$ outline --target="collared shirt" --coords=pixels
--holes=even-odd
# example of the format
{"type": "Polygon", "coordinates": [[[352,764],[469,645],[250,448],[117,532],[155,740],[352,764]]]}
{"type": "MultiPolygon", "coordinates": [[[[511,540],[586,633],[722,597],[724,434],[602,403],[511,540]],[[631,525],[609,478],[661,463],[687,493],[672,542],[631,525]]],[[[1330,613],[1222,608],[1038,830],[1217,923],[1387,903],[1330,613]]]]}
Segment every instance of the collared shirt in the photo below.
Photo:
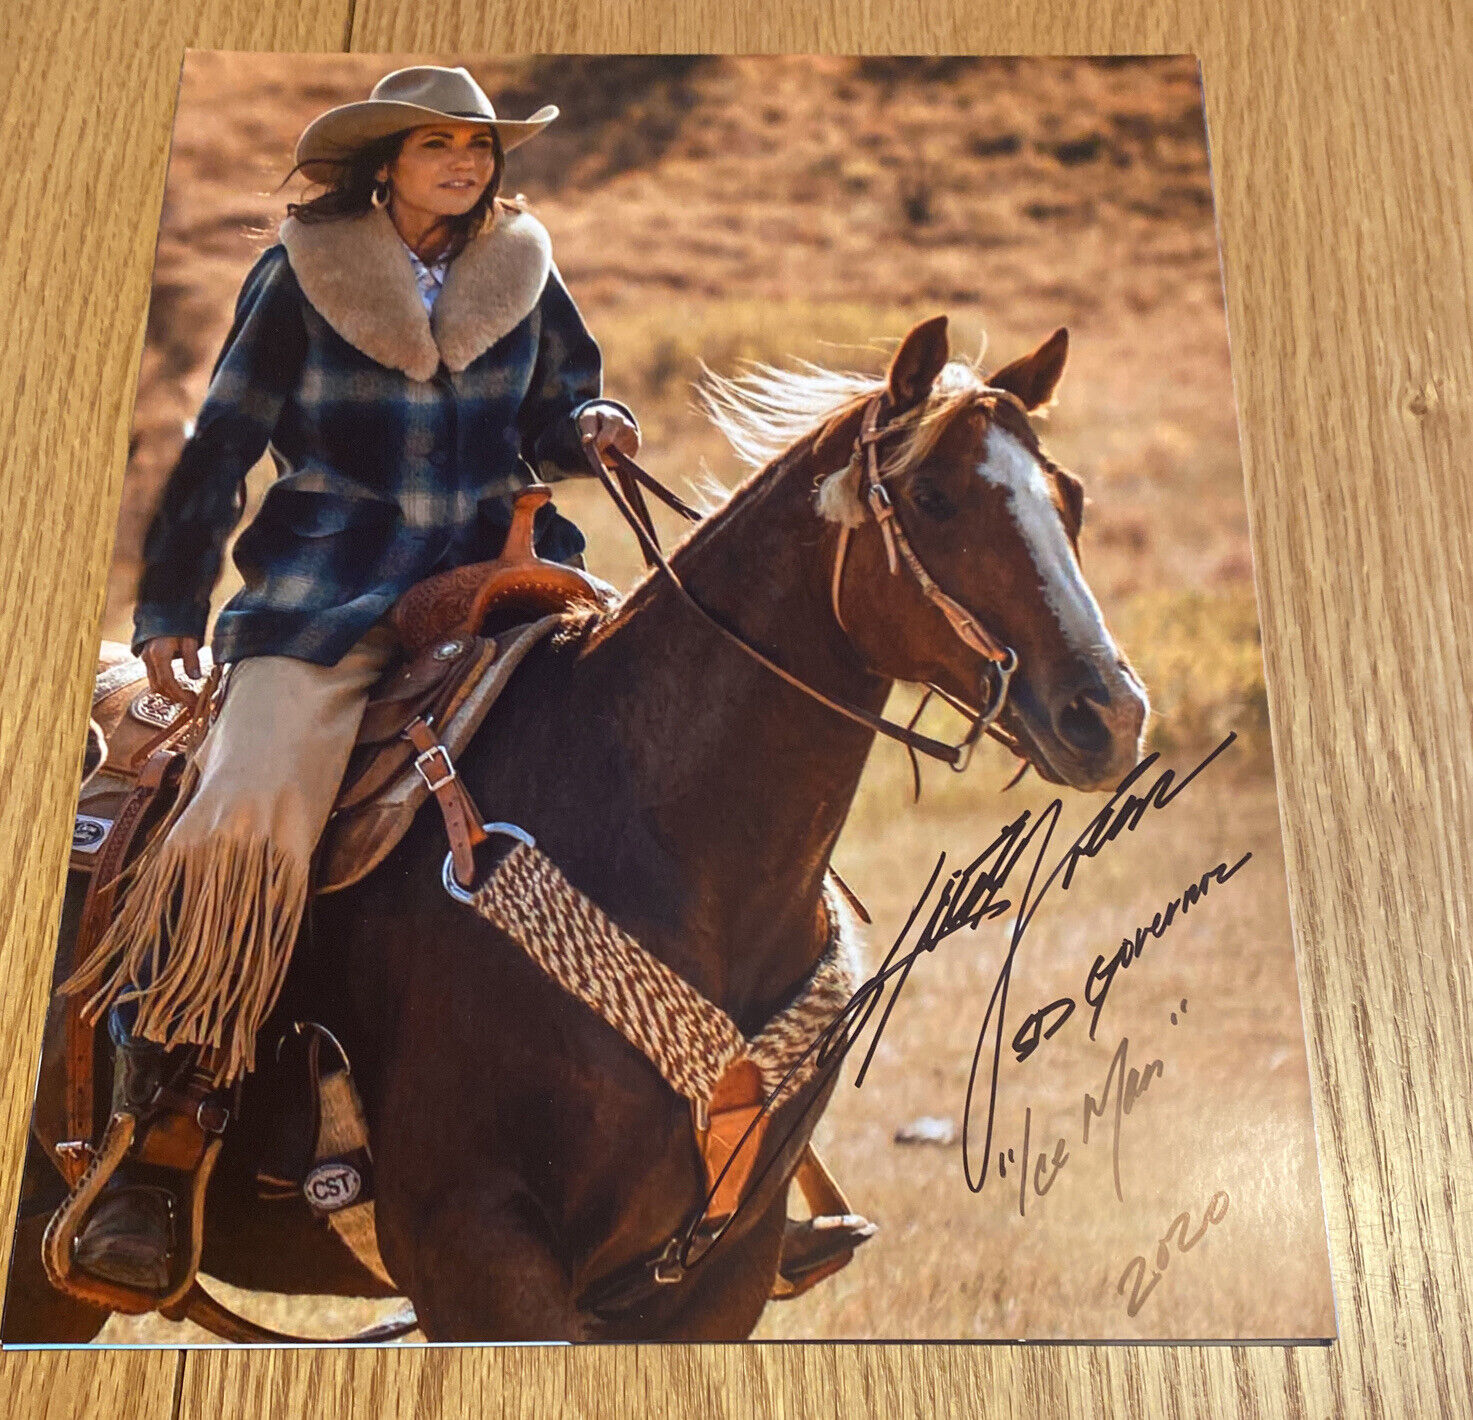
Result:
{"type": "Polygon", "coordinates": [[[443,285],[449,262],[448,255],[428,266],[400,236],[399,240],[407,253],[427,313],[432,311],[436,299],[443,285]]]}

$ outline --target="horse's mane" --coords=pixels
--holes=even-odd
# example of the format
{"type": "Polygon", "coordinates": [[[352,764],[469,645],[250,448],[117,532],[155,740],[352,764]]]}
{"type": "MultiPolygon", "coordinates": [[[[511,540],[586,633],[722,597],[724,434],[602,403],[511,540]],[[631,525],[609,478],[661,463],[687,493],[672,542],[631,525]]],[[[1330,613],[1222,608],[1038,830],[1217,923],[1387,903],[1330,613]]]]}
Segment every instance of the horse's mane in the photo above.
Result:
{"type": "MultiPolygon", "coordinates": [[[[752,469],[762,469],[806,436],[815,434],[833,417],[884,389],[885,377],[831,369],[799,358],[796,369],[783,369],[763,362],[745,361],[746,372],[735,377],[722,376],[702,363],[702,382],[694,387],[704,413],[725,437],[739,460],[752,469]]],[[[904,475],[926,456],[957,407],[988,387],[981,372],[982,351],[973,359],[952,359],[940,370],[929,397],[891,422],[896,435],[879,466],[882,479],[904,475]]],[[[857,464],[824,481],[817,494],[818,511],[832,521],[851,522],[863,516],[857,500],[857,464]]]]}
{"type": "MultiPolygon", "coordinates": [[[[797,369],[785,369],[757,361],[741,361],[745,372],[733,377],[722,376],[701,362],[702,381],[693,386],[703,412],[727,440],[739,460],[752,472],[732,489],[705,473],[697,485],[703,519],[676,545],[678,549],[709,535],[712,516],[776,472],[788,455],[797,456],[820,436],[827,424],[886,387],[885,376],[837,370],[795,357],[797,369]]],[[[878,466],[881,478],[902,476],[925,457],[957,408],[988,388],[980,368],[983,350],[974,357],[950,359],[938,374],[929,396],[889,424],[898,433],[878,466]]],[[[566,648],[580,646],[628,616],[658,580],[648,573],[616,606],[571,614],[552,644],[566,648]]],[[[856,524],[866,516],[858,494],[859,464],[854,461],[823,479],[815,491],[816,510],[829,521],[856,524]]]]}

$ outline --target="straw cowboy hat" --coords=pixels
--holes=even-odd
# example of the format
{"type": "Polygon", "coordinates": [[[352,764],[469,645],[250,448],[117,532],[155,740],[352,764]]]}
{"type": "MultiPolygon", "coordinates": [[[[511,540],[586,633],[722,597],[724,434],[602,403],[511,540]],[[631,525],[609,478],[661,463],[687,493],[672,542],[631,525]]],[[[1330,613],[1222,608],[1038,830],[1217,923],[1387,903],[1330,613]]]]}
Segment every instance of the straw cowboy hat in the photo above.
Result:
{"type": "Polygon", "coordinates": [[[413,66],[390,73],[375,85],[368,100],[334,107],[318,117],[300,134],[294,159],[309,180],[330,182],[347,159],[365,144],[391,134],[444,119],[482,123],[498,132],[505,151],[534,136],[559,115],[556,105],[544,105],[527,120],[498,119],[492,103],[469,72],[462,67],[413,66]]]}

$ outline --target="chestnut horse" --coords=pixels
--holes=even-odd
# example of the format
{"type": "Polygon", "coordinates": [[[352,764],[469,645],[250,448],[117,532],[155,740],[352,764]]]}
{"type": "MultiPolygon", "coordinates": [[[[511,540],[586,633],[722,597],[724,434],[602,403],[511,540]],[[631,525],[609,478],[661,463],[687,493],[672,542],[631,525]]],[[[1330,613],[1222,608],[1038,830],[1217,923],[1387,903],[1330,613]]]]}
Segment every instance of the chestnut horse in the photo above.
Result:
{"type": "MultiPolygon", "coordinates": [[[[777,1111],[754,1189],[705,1261],[613,1313],[586,1304],[599,1283],[675,1235],[705,1196],[688,1106],[617,1032],[560,989],[511,940],[442,891],[443,829],[431,809],[377,871],[353,888],[317,899],[274,1022],[318,1019],[346,1044],[369,1118],[382,1258],[431,1340],[738,1339],[750,1335],[774,1287],[792,1168],[834,1083],[831,1072],[777,1111]]],[[[989,377],[949,356],[945,316],[912,329],[882,379],[777,369],[715,384],[707,408],[756,473],[674,550],[671,566],[712,616],[820,694],[879,715],[895,680],[930,684],[976,713],[992,704],[997,671],[948,621],[904,561],[895,570],[859,492],[856,442],[865,405],[884,394],[880,472],[902,532],[930,578],[1017,656],[998,730],[1049,780],[1083,790],[1111,789],[1138,760],[1147,705],[1142,686],[1112,639],[1078,566],[1081,485],[1042,453],[1025,413],[1050,401],[1065,362],[1065,332],[989,377]]],[[[638,941],[753,1035],[809,975],[825,944],[824,876],[874,740],[874,732],[775,676],[694,611],[665,576],[649,574],[614,611],[585,617],[526,661],[459,767],[487,816],[523,825],[562,871],[638,941]]],[[[303,1204],[258,1204],[251,1186],[254,1134],[273,1105],[251,1079],[211,1187],[204,1272],[243,1287],[299,1294],[386,1295],[303,1204]]],[[[24,1222],[7,1306],[6,1340],[86,1340],[105,1316],[48,1290],[24,1222]]]]}

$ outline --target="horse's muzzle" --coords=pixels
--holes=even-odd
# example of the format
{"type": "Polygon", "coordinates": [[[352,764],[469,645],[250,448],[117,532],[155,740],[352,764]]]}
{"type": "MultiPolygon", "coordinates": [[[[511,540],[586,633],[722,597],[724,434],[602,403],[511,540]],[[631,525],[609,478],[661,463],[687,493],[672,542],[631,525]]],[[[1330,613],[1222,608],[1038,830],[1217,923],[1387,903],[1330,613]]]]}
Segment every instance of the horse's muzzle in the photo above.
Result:
{"type": "Polygon", "coordinates": [[[1150,706],[1142,683],[1124,660],[1114,655],[1108,659],[1077,658],[1066,675],[1043,690],[1026,681],[1014,687],[1013,705],[1034,751],[1043,758],[1056,780],[1081,791],[1112,790],[1139,760],[1142,747],[1142,732],[1150,706]]]}

